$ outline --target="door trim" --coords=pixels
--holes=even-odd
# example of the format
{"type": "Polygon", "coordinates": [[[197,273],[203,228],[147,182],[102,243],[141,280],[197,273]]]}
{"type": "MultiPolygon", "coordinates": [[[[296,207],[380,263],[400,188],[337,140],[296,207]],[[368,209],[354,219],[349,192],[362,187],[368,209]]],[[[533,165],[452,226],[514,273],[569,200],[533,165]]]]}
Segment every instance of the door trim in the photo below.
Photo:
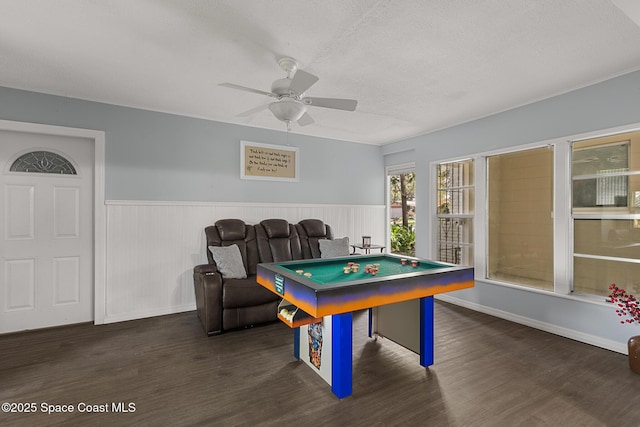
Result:
{"type": "Polygon", "coordinates": [[[85,138],[94,142],[94,202],[93,206],[94,218],[94,241],[93,245],[94,257],[94,324],[104,324],[106,307],[106,225],[105,184],[105,132],[101,131],[13,121],[0,120],[0,130],[49,135],[85,138]]]}

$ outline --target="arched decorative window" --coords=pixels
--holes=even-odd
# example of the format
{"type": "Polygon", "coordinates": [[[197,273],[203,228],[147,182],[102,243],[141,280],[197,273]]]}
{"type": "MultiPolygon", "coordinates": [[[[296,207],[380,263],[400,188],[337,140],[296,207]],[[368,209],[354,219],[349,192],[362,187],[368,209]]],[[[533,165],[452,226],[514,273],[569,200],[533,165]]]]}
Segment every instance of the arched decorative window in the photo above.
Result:
{"type": "Polygon", "coordinates": [[[67,159],[60,155],[49,151],[35,151],[24,154],[14,161],[10,168],[10,171],[18,172],[41,173],[60,174],[77,175],[77,173],[73,166],[67,159]]]}

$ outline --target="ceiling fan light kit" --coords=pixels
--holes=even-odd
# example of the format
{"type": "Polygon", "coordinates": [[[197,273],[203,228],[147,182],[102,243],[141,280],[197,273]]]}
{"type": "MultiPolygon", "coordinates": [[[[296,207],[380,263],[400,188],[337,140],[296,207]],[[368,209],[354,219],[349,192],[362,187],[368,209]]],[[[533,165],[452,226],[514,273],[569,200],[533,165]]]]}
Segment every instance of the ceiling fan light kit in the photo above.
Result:
{"type": "Polygon", "coordinates": [[[297,101],[290,99],[285,99],[275,102],[270,103],[268,107],[274,115],[278,119],[285,122],[297,122],[302,116],[306,111],[306,107],[301,103],[297,101]]]}
{"type": "Polygon", "coordinates": [[[275,80],[271,86],[271,93],[230,83],[220,83],[221,86],[276,98],[278,100],[268,104],[268,108],[276,118],[286,123],[289,131],[291,122],[296,122],[301,126],[305,126],[315,122],[307,111],[307,106],[319,107],[351,111],[355,111],[357,100],[347,99],[305,97],[305,92],[320,79],[312,74],[298,68],[298,63],[293,58],[283,57],[277,61],[281,68],[287,73],[287,77],[275,80]]]}

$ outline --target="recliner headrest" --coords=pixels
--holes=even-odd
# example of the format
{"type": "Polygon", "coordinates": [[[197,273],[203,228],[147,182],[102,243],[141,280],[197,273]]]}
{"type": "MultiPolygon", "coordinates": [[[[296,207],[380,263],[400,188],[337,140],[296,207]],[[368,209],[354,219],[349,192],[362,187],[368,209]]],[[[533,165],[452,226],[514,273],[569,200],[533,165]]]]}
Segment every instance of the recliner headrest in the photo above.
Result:
{"type": "Polygon", "coordinates": [[[300,225],[302,226],[308,237],[324,237],[326,234],[326,228],[324,222],[318,219],[306,219],[299,222],[300,225]]]}
{"type": "Polygon", "coordinates": [[[224,219],[216,222],[215,225],[222,240],[226,241],[243,240],[246,236],[246,227],[244,221],[237,219],[224,219]]]}
{"type": "Polygon", "coordinates": [[[290,235],[290,230],[288,221],[283,219],[268,219],[261,221],[261,224],[264,228],[268,238],[288,238],[290,235]]]}

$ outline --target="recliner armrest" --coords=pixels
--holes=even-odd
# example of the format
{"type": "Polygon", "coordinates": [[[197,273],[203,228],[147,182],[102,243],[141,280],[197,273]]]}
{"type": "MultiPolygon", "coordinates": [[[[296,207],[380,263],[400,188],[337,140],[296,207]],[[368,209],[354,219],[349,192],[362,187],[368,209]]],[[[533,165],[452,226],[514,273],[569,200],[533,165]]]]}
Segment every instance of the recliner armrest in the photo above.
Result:
{"type": "Polygon", "coordinates": [[[214,264],[203,264],[194,267],[193,272],[197,274],[213,274],[217,272],[218,272],[217,266],[214,264]]]}
{"type": "Polygon", "coordinates": [[[222,314],[223,278],[214,265],[209,264],[205,265],[195,266],[193,275],[197,314],[207,334],[212,335],[218,334],[222,332],[222,314]],[[202,271],[195,271],[198,269],[202,271]]]}

